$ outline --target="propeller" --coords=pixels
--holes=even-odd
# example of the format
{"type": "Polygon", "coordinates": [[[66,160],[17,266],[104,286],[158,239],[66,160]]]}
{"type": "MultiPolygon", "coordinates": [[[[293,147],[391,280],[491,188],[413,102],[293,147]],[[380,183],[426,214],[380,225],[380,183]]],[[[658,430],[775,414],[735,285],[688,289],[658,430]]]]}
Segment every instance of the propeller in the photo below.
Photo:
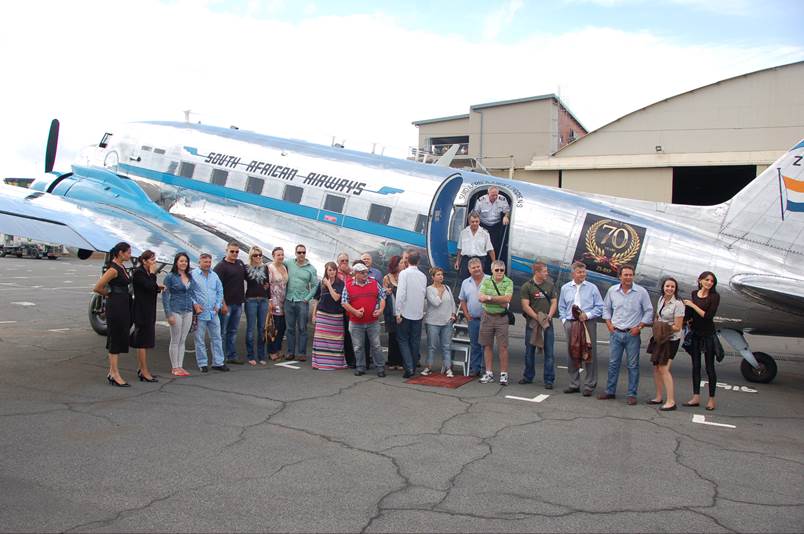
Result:
{"type": "Polygon", "coordinates": [[[45,172],[50,173],[53,169],[55,162],[58,141],[59,129],[59,122],[57,119],[53,119],[51,123],[47,144],[45,158],[45,172]]]}

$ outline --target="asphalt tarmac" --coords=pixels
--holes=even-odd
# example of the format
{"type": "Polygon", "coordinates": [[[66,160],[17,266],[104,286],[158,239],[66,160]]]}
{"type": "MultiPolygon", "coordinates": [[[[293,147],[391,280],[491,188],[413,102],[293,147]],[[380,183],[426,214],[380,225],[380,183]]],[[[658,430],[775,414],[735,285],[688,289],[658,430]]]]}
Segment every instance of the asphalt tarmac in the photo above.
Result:
{"type": "MultiPolygon", "coordinates": [[[[558,368],[556,390],[544,390],[537,357],[537,383],[520,386],[523,349],[521,329],[514,331],[510,386],[472,382],[454,390],[404,384],[397,370],[382,378],[312,370],[309,361],[290,366],[232,366],[232,372],[200,375],[189,352],[184,362],[192,377],[174,379],[169,375],[168,328],[157,325],[157,348],[150,353],[151,369],[161,377],[158,384],[137,382],[134,352],[121,358],[122,373],[133,385],[125,390],[107,385],[104,340],[90,329],[87,318],[89,291],[99,275],[99,261],[65,258],[54,261],[3,258],[0,265],[0,531],[73,531],[492,532],[800,532],[804,527],[804,349],[800,340],[755,338],[753,348],[776,356],[780,374],[772,384],[750,384],[741,377],[738,358],[730,354],[718,367],[717,411],[687,408],[665,413],[645,403],[654,394],[650,361],[643,353],[638,406],[625,405],[626,370],[622,367],[617,399],[606,401],[561,393],[567,382],[566,370],[558,368]]],[[[672,365],[679,404],[691,396],[690,358],[681,351],[672,365]]],[[[598,393],[605,384],[608,345],[599,345],[598,393]]],[[[566,366],[565,344],[557,342],[557,365],[566,366]]]]}

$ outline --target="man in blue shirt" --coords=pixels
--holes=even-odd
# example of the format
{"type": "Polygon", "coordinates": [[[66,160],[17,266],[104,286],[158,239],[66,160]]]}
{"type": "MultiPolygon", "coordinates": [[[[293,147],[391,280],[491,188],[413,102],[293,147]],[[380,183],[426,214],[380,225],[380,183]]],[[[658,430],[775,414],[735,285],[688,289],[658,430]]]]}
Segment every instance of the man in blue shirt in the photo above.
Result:
{"type": "Polygon", "coordinates": [[[205,332],[209,332],[213,361],[212,369],[228,373],[229,369],[225,364],[224,359],[221,332],[221,326],[218,314],[223,304],[223,286],[217,274],[211,270],[212,258],[210,254],[202,253],[199,259],[199,267],[193,270],[192,274],[191,295],[194,311],[197,316],[197,329],[195,333],[195,342],[197,363],[202,373],[209,372],[208,360],[205,342],[205,332]]]}
{"type": "MultiPolygon", "coordinates": [[[[585,374],[583,392],[583,396],[591,396],[597,384],[596,319],[602,316],[603,306],[603,300],[597,287],[586,280],[587,274],[586,265],[582,262],[577,261],[572,264],[572,280],[562,286],[559,299],[559,316],[564,326],[569,349],[572,322],[577,321],[573,316],[572,311],[573,305],[577,305],[582,312],[578,320],[587,322],[591,345],[591,359],[582,363],[585,374]]],[[[563,393],[578,393],[580,389],[580,366],[578,361],[568,356],[568,372],[570,380],[569,387],[565,389],[563,393]]]]}
{"type": "Polygon", "coordinates": [[[634,283],[634,267],[630,265],[622,265],[619,273],[620,283],[610,287],[605,297],[603,315],[610,333],[610,354],[608,368],[608,376],[606,392],[597,397],[602,400],[614,399],[622,359],[623,351],[627,353],[628,382],[627,405],[637,405],[637,392],[639,380],[639,353],[642,328],[653,322],[653,307],[647,291],[641,286],[634,283]]]}
{"type": "Polygon", "coordinates": [[[469,260],[468,265],[470,276],[462,282],[459,297],[461,310],[466,318],[469,329],[470,345],[470,375],[478,376],[485,372],[483,349],[479,342],[479,336],[480,326],[483,309],[479,299],[479,286],[487,276],[483,272],[482,261],[476,257],[469,260]]]}

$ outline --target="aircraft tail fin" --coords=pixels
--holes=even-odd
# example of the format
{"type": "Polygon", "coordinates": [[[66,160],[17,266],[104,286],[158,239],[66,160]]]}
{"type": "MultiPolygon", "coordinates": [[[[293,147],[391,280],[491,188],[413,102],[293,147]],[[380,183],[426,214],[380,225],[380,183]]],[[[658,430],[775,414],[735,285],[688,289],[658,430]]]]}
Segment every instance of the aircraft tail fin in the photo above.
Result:
{"type": "Polygon", "coordinates": [[[785,262],[801,262],[800,254],[804,254],[804,140],[802,140],[726,203],[728,207],[720,228],[720,237],[726,240],[740,241],[745,240],[754,244],[765,245],[771,250],[785,257],[785,262]],[[793,259],[791,253],[798,257],[793,259]]]}

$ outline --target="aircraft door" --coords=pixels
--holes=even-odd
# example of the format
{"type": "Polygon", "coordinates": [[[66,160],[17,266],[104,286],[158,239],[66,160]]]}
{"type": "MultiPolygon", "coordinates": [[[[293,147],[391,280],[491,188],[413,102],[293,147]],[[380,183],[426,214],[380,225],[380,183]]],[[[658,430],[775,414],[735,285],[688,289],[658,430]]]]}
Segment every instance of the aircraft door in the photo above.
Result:
{"type": "Polygon", "coordinates": [[[427,250],[430,264],[446,270],[450,270],[450,257],[448,245],[451,215],[455,198],[463,182],[462,176],[458,173],[453,173],[438,188],[430,206],[426,236],[427,250]]]}

